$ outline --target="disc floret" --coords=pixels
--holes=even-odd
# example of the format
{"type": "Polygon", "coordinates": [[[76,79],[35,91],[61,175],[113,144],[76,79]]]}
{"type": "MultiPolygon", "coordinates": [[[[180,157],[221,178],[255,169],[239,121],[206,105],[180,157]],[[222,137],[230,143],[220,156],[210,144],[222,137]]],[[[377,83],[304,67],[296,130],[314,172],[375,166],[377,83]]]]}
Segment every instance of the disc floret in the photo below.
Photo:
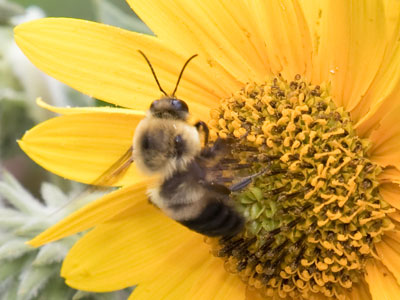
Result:
{"type": "Polygon", "coordinates": [[[227,269],[239,275],[250,287],[258,290],[262,295],[298,299],[308,299],[317,293],[346,300],[346,293],[362,279],[366,261],[374,255],[374,244],[380,241],[382,233],[394,227],[386,215],[393,210],[379,195],[379,183],[377,179],[381,169],[368,158],[369,141],[357,136],[349,115],[342,107],[337,107],[330,96],[329,85],[312,86],[298,75],[291,82],[279,76],[261,84],[250,83],[231,97],[222,101],[219,108],[211,112],[210,128],[212,138],[237,138],[241,147],[235,147],[233,155],[240,161],[251,165],[252,173],[266,169],[264,174],[256,179],[251,186],[233,195],[234,200],[247,219],[246,228],[239,236],[210,241],[214,255],[225,258],[227,269]]]}

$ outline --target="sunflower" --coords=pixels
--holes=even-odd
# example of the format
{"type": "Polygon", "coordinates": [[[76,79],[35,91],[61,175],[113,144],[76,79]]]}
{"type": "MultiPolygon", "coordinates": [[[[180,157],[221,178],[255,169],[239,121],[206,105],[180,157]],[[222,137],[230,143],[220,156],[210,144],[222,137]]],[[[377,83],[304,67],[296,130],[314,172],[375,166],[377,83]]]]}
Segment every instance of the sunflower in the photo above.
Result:
{"type": "Polygon", "coordinates": [[[15,31],[16,41],[29,59],[43,71],[82,92],[123,108],[54,108],[39,100],[39,105],[62,115],[40,124],[26,133],[18,144],[37,163],[60,176],[85,183],[92,183],[131,146],[135,128],[152,101],[160,96],[148,67],[137,50],[141,50],[149,57],[165,90],[172,90],[181,67],[189,56],[198,54],[186,70],[178,91],[179,98],[187,101],[194,117],[208,122],[212,139],[232,137],[240,144],[233,152],[240,165],[250,165],[254,172],[263,168],[268,170],[245,189],[232,194],[232,198],[247,220],[244,231],[230,238],[205,238],[190,231],[169,219],[147,202],[146,187],[152,181],[141,175],[133,164],[123,178],[112,185],[122,187],[81,209],[39,235],[29,243],[36,247],[81,231],[92,229],[72,247],[64,262],[61,273],[69,285],[77,289],[103,292],[138,284],[130,299],[398,299],[400,294],[400,126],[398,120],[400,112],[400,27],[399,8],[396,1],[290,1],[182,1],[127,0],[133,9],[155,33],[156,37],[126,31],[118,28],[76,19],[46,18],[18,26],[15,31]]]}

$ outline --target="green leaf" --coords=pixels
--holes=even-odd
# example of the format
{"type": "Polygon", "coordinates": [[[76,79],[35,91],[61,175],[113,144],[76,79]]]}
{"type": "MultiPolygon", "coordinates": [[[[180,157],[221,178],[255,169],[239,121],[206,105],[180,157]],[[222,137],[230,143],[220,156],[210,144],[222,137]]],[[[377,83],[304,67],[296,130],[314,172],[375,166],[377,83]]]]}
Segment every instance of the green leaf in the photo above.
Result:
{"type": "Polygon", "coordinates": [[[5,208],[1,208],[0,206],[0,228],[10,230],[14,230],[19,227],[24,225],[27,221],[26,217],[17,211],[13,209],[5,208]]]}
{"type": "Polygon", "coordinates": [[[250,216],[253,220],[258,218],[263,212],[265,208],[266,207],[262,207],[259,203],[254,203],[251,207],[250,212],[250,216]]]}
{"type": "Polygon", "coordinates": [[[250,189],[249,189],[253,195],[256,199],[257,201],[261,201],[263,198],[263,194],[262,190],[256,187],[250,187],[250,189]]]}
{"type": "Polygon", "coordinates": [[[7,231],[2,230],[2,228],[0,228],[0,245],[1,245],[14,238],[14,235],[11,233],[7,231]]]}
{"type": "Polygon", "coordinates": [[[5,216],[0,218],[0,227],[4,229],[13,230],[17,230],[27,222],[26,217],[22,216],[5,216]]]}
{"type": "Polygon", "coordinates": [[[259,222],[251,221],[253,222],[251,222],[246,225],[250,232],[254,234],[258,234],[258,233],[260,230],[262,226],[263,225],[259,222]]]}
{"type": "MultiPolygon", "coordinates": [[[[58,204],[66,201],[67,196],[54,185],[48,184],[42,187],[42,193],[47,205],[43,205],[26,191],[10,174],[6,173],[0,185],[0,193],[13,207],[1,207],[5,204],[0,201],[0,300],[60,300],[71,299],[76,291],[67,286],[59,275],[62,261],[69,250],[81,235],[74,235],[36,249],[24,243],[49,226],[54,217],[48,218],[48,212],[55,209],[49,209],[48,205],[60,206],[58,204]]],[[[86,293],[83,299],[106,300],[127,299],[128,295],[123,291],[108,293],[86,293]]],[[[99,196],[91,194],[85,197],[84,201],[90,201],[92,197],[99,196]]]]}
{"type": "Polygon", "coordinates": [[[14,239],[0,246],[0,260],[5,259],[14,259],[20,257],[25,254],[32,251],[33,249],[29,246],[25,244],[26,240],[27,239],[14,239]]]}
{"type": "Polygon", "coordinates": [[[48,219],[44,218],[35,218],[35,219],[27,221],[25,225],[20,227],[15,231],[16,236],[24,237],[29,239],[33,237],[43,231],[50,226],[51,223],[50,223],[48,219]]]}
{"type": "Polygon", "coordinates": [[[62,261],[68,252],[69,251],[69,247],[67,247],[60,243],[50,243],[40,248],[38,254],[33,262],[34,267],[35,266],[42,266],[51,264],[57,262],[62,262],[62,261]]]}
{"type": "Polygon", "coordinates": [[[42,184],[41,189],[41,194],[44,201],[47,206],[52,207],[59,207],[66,203],[68,201],[68,197],[56,186],[50,183],[46,182],[42,184]]]}
{"type": "Polygon", "coordinates": [[[29,192],[25,190],[19,182],[8,172],[4,172],[3,175],[4,182],[0,182],[0,193],[9,203],[22,212],[32,214],[39,213],[43,212],[43,207],[29,192]]]}
{"type": "Polygon", "coordinates": [[[50,279],[50,278],[54,276],[58,276],[59,270],[59,265],[51,265],[44,267],[39,267],[31,268],[25,272],[21,276],[21,280],[18,289],[18,299],[23,300],[30,300],[35,297],[38,293],[46,284],[50,279]]]}
{"type": "Polygon", "coordinates": [[[241,204],[250,204],[254,202],[254,199],[250,198],[246,193],[242,193],[244,194],[239,195],[239,200],[241,204]]]}
{"type": "MultiPolygon", "coordinates": [[[[19,282],[13,278],[9,278],[5,283],[6,285],[4,290],[4,294],[2,294],[4,300],[18,300],[17,293],[19,282]]],[[[2,290],[1,288],[0,291],[2,290]]]]}
{"type": "Polygon", "coordinates": [[[76,291],[72,289],[65,285],[64,280],[58,276],[53,276],[48,282],[48,284],[40,291],[40,295],[33,299],[36,300],[61,300],[72,299],[73,296],[75,292],[76,291]]]}
{"type": "MultiPolygon", "coordinates": [[[[19,275],[22,269],[25,264],[27,259],[26,256],[24,256],[17,259],[10,261],[4,260],[0,260],[1,267],[0,270],[0,282],[2,283],[4,282],[11,277],[14,277],[19,275]]],[[[0,294],[4,291],[1,289],[5,287],[1,284],[0,290],[0,294]]]]}

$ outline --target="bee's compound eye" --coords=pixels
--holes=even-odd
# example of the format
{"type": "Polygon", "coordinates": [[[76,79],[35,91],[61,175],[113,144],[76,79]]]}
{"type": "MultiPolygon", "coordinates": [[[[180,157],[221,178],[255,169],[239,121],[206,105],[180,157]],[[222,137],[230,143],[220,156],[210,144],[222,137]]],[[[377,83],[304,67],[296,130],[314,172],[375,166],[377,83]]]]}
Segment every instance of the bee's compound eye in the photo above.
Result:
{"type": "Polygon", "coordinates": [[[180,157],[183,154],[185,145],[181,135],[177,135],[174,140],[175,144],[176,156],[180,157]]]}
{"type": "Polygon", "coordinates": [[[174,110],[180,112],[188,112],[188,106],[183,100],[177,99],[172,99],[171,103],[174,110]]]}

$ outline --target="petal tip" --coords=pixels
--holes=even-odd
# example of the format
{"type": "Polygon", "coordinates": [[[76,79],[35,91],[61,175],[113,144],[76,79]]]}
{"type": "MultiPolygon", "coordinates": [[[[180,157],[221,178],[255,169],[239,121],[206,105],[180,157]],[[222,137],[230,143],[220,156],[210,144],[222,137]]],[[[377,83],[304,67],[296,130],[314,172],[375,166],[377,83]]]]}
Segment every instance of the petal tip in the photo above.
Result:
{"type": "Polygon", "coordinates": [[[37,97],[36,100],[36,104],[40,107],[49,111],[54,112],[55,108],[44,101],[43,101],[42,97],[37,97]]]}
{"type": "Polygon", "coordinates": [[[16,40],[21,37],[24,36],[24,33],[31,31],[30,28],[32,25],[42,19],[38,19],[36,20],[31,20],[20,24],[14,27],[13,32],[14,32],[14,36],[16,40]]]}
{"type": "Polygon", "coordinates": [[[25,152],[26,154],[26,144],[23,140],[26,134],[26,132],[23,137],[20,139],[16,140],[17,143],[21,150],[25,152]]]}
{"type": "Polygon", "coordinates": [[[34,248],[36,248],[42,245],[43,244],[39,242],[41,241],[36,237],[30,240],[25,242],[25,244],[30,246],[34,248]]]}

